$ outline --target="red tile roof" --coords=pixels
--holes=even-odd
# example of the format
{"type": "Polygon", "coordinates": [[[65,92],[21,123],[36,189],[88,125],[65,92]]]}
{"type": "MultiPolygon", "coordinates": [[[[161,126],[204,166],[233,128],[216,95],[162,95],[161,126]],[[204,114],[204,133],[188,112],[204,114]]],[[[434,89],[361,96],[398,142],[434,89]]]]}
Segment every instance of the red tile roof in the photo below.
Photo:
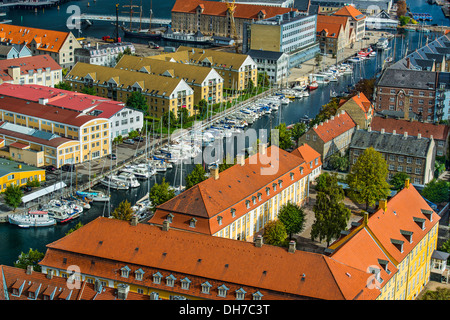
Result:
{"type": "Polygon", "coordinates": [[[324,30],[328,33],[327,37],[332,38],[338,38],[339,35],[341,31],[341,25],[343,29],[345,29],[348,22],[348,18],[344,17],[331,16],[323,15],[317,15],[317,22],[316,31],[319,33],[323,31],[324,30]]]}
{"type": "MultiPolygon", "coordinates": [[[[177,0],[172,8],[172,12],[192,13],[196,13],[196,8],[201,5],[204,10],[202,15],[223,16],[227,16],[227,5],[225,2],[213,1],[191,0],[177,0]]],[[[297,9],[276,7],[272,6],[267,6],[244,4],[236,4],[236,7],[234,15],[235,18],[248,19],[258,19],[258,15],[262,10],[265,14],[265,18],[269,18],[292,11],[297,11],[297,9]]]]}
{"type": "Polygon", "coordinates": [[[116,101],[105,98],[90,95],[76,92],[38,85],[18,85],[7,83],[0,84],[0,95],[2,95],[17,98],[29,101],[39,102],[40,98],[46,100],[46,104],[49,105],[81,112],[88,110],[91,111],[98,110],[103,112],[99,115],[103,118],[110,118],[126,106],[123,102],[116,101]]]}
{"type": "Polygon", "coordinates": [[[347,112],[343,111],[342,113],[339,113],[334,116],[334,119],[329,119],[329,120],[315,126],[312,129],[324,143],[325,143],[335,138],[356,126],[356,124],[350,117],[347,112]]]}
{"type": "Polygon", "coordinates": [[[446,141],[448,137],[450,125],[440,124],[424,123],[417,121],[411,121],[407,120],[390,118],[378,117],[373,117],[371,124],[372,131],[381,131],[381,129],[384,129],[386,133],[392,133],[395,129],[397,134],[402,134],[405,132],[407,132],[409,136],[416,136],[420,133],[422,137],[429,138],[433,135],[433,139],[443,140],[446,141]]]}
{"type": "Polygon", "coordinates": [[[366,18],[367,17],[363,14],[357,9],[352,5],[346,5],[333,14],[333,15],[338,16],[349,16],[353,18],[355,20],[361,20],[366,18]]]}
{"type": "MultiPolygon", "coordinates": [[[[229,296],[234,299],[234,291],[242,287],[247,293],[246,298],[251,299],[254,292],[259,291],[264,295],[264,299],[300,299],[304,298],[338,300],[347,299],[376,298],[380,293],[376,290],[367,291],[366,282],[370,274],[326,256],[319,254],[301,251],[290,253],[284,248],[267,245],[258,248],[252,243],[216,237],[173,229],[164,232],[160,227],[144,224],[133,226],[127,221],[99,217],[71,234],[48,245],[46,255],[39,265],[66,270],[67,265],[78,265],[82,274],[133,284],[137,284],[132,275],[129,279],[122,278],[118,270],[126,265],[131,269],[131,274],[140,267],[145,272],[143,280],[138,282],[142,286],[197,296],[202,296],[199,292],[200,284],[207,281],[214,285],[210,292],[216,292],[217,286],[224,284],[230,288],[229,296]],[[177,278],[175,288],[169,288],[163,283],[159,286],[153,283],[152,274],[159,272],[165,277],[172,274],[177,278]],[[179,280],[187,276],[192,282],[190,290],[179,290],[179,280]],[[67,257],[65,266],[62,257],[67,257]]],[[[203,296],[209,299],[220,299],[214,294],[203,296]]]]}
{"type": "Polygon", "coordinates": [[[64,32],[58,31],[41,29],[7,24],[1,24],[0,29],[0,38],[2,42],[6,42],[10,40],[12,44],[21,44],[26,43],[28,47],[29,47],[33,40],[39,43],[39,47],[37,49],[50,52],[58,52],[61,48],[69,34],[68,32],[64,32]]]}
{"type": "Polygon", "coordinates": [[[280,188],[274,193],[272,189],[270,196],[266,195],[265,186],[272,187],[272,183],[277,183],[279,179],[284,179],[283,189],[310,173],[309,167],[305,165],[304,160],[273,145],[267,149],[268,158],[261,157],[257,154],[246,159],[244,166],[237,164],[219,174],[218,181],[211,177],[189,189],[172,199],[158,206],[154,216],[150,222],[161,225],[168,213],[182,215],[174,219],[173,227],[185,228],[189,229],[189,222],[192,217],[199,218],[195,231],[208,234],[212,234],[223,228],[218,224],[217,215],[221,214],[223,218],[222,224],[226,225],[230,222],[231,216],[230,211],[232,207],[236,210],[236,217],[231,220],[239,219],[243,214],[253,209],[247,209],[245,201],[250,200],[260,192],[263,199],[271,197],[282,189],[280,188]],[[294,172],[294,181],[290,180],[289,172],[294,172]],[[304,167],[303,174],[299,171],[300,166],[304,167]]]}
{"type": "Polygon", "coordinates": [[[13,142],[15,143],[12,143],[8,146],[13,147],[14,147],[18,149],[27,149],[31,146],[17,142],[13,142]]]}
{"type": "Polygon", "coordinates": [[[352,97],[350,98],[366,113],[368,113],[370,110],[370,106],[371,108],[372,104],[368,98],[361,92],[359,92],[359,93],[352,97]]]}
{"type": "Polygon", "coordinates": [[[8,73],[8,68],[12,66],[19,67],[20,69],[20,75],[24,75],[31,71],[37,72],[38,69],[42,69],[42,72],[45,72],[46,68],[50,68],[51,71],[58,70],[62,70],[62,67],[52,58],[46,54],[44,55],[39,55],[28,57],[0,60],[0,79],[3,81],[12,81],[13,79],[8,73]]]}
{"type": "Polygon", "coordinates": [[[321,156],[319,153],[306,143],[303,143],[301,146],[291,152],[291,154],[298,156],[304,160],[310,170],[313,170],[322,165],[321,156]],[[315,159],[318,159],[318,163],[316,165],[315,163],[315,159]]]}

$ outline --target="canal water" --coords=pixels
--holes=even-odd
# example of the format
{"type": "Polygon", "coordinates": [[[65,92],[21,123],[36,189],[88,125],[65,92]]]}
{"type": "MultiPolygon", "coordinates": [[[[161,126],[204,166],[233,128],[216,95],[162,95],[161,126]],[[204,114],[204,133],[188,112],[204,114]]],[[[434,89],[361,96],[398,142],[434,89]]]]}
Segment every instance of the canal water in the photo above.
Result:
{"type": "MultiPolygon", "coordinates": [[[[159,174],[146,181],[141,181],[140,187],[127,191],[112,190],[110,209],[107,205],[95,203],[92,208],[84,212],[80,218],[67,224],[41,228],[22,229],[7,223],[0,223],[0,264],[12,265],[21,252],[27,252],[31,248],[46,252],[46,245],[61,238],[79,222],[85,224],[100,216],[108,216],[120,202],[126,199],[133,204],[145,195],[154,183],[159,183],[164,179],[177,187],[180,183],[180,175],[182,170],[182,177],[192,170],[193,165],[183,165],[183,169],[175,167],[164,174],[159,174]]],[[[315,117],[320,110],[321,106],[329,102],[333,90],[338,93],[347,91],[349,85],[353,85],[361,79],[366,78],[373,78],[380,71],[382,62],[392,52],[388,50],[365,62],[360,66],[356,66],[353,75],[344,76],[340,82],[322,86],[310,93],[310,96],[290,103],[288,106],[284,106],[270,115],[261,117],[251,127],[255,129],[270,129],[283,122],[289,125],[298,122],[301,117],[307,115],[311,118],[315,117]]],[[[407,45],[410,51],[416,49],[420,41],[424,42],[424,35],[416,32],[406,32],[402,43],[402,38],[398,38],[395,48],[397,59],[404,55],[407,45]]],[[[35,26],[40,26],[44,28],[55,28],[64,17],[54,13],[49,14],[51,18],[45,19],[46,15],[39,15],[44,22],[35,21],[31,23],[35,18],[34,13],[22,12],[23,20],[35,26]],[[51,19],[54,24],[47,24],[51,19]]],[[[96,4],[91,1],[90,10],[108,1],[97,0],[96,4]]],[[[172,5],[170,0],[163,3],[169,13],[172,5]]],[[[74,3],[82,5],[88,1],[82,0],[74,3]]],[[[431,33],[425,35],[433,39],[436,35],[431,33]]],[[[106,190],[105,187],[98,185],[94,188],[106,190]]],[[[429,5],[425,8],[436,8],[440,9],[440,7],[429,5]]],[[[155,12],[155,16],[160,17],[164,16],[155,12]]],[[[410,5],[416,1],[407,1],[410,5]]],[[[391,51],[393,48],[393,41],[391,41],[391,51]]],[[[126,0],[119,3],[125,4],[126,0]]],[[[158,1],[153,1],[155,6],[158,1]]],[[[418,3],[425,2],[417,0],[418,3]]],[[[181,184],[185,184],[183,179],[181,184]]],[[[53,8],[48,10],[57,10],[53,8]]]]}

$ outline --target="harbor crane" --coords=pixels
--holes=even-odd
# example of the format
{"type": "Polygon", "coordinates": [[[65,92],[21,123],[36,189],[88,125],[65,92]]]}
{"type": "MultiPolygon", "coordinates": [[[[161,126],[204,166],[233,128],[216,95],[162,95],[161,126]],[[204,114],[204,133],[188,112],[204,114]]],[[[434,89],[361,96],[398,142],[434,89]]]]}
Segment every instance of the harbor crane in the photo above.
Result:
{"type": "Polygon", "coordinates": [[[239,50],[238,37],[235,22],[234,15],[236,7],[236,5],[235,0],[231,1],[233,2],[226,2],[227,6],[227,9],[230,17],[231,31],[233,33],[234,45],[236,53],[239,53],[239,50]]]}

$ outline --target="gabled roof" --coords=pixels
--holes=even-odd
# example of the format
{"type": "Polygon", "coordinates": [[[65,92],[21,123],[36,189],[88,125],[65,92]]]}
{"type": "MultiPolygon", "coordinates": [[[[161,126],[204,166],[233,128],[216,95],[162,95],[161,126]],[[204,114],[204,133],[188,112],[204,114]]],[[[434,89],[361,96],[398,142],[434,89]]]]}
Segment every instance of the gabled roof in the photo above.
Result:
{"type": "Polygon", "coordinates": [[[317,15],[317,23],[316,30],[318,33],[324,31],[324,29],[326,33],[328,33],[327,37],[332,38],[338,38],[341,31],[345,31],[344,30],[347,26],[348,22],[348,18],[346,17],[335,16],[317,15]]]}
{"type": "MultiPolygon", "coordinates": [[[[335,300],[361,299],[361,296],[373,299],[379,295],[379,291],[366,288],[368,274],[364,271],[346,265],[332,258],[320,254],[301,251],[290,253],[284,248],[268,245],[257,247],[251,243],[172,229],[164,231],[159,227],[146,224],[132,226],[129,222],[100,217],[65,237],[47,245],[48,250],[40,265],[55,268],[65,269],[62,257],[66,257],[66,265],[78,265],[81,273],[123,282],[124,281],[116,271],[126,265],[133,270],[141,269],[146,273],[139,285],[154,287],[152,275],[159,271],[163,277],[178,273],[178,278],[191,277],[214,284],[214,290],[221,285],[225,285],[234,291],[242,288],[247,292],[262,291],[267,299],[280,297],[298,299],[305,298],[335,300]]],[[[190,289],[200,294],[201,286],[198,280],[190,289]]],[[[125,281],[133,283],[133,278],[125,281]]],[[[178,288],[171,288],[174,293],[178,288]]]]}
{"type": "Polygon", "coordinates": [[[46,51],[51,52],[59,52],[66,39],[69,35],[69,33],[65,32],[50,30],[20,26],[7,24],[1,24],[0,29],[0,40],[3,42],[8,42],[14,44],[19,44],[26,43],[27,46],[30,46],[31,42],[34,41],[38,43],[38,50],[46,51]]]}
{"type": "Polygon", "coordinates": [[[369,112],[372,105],[372,104],[368,98],[361,92],[360,92],[351,98],[351,100],[355,102],[365,113],[367,113],[369,112]]]}
{"type": "Polygon", "coordinates": [[[317,167],[321,165],[320,153],[319,153],[306,143],[304,143],[296,149],[295,149],[290,153],[296,155],[303,159],[306,163],[311,163],[309,162],[313,161],[318,158],[318,163],[317,167]]]}
{"type": "Polygon", "coordinates": [[[335,138],[353,128],[356,127],[356,123],[352,119],[346,111],[342,111],[332,118],[315,126],[309,130],[313,130],[324,143],[325,143],[335,138]]]}
{"type": "Polygon", "coordinates": [[[333,15],[340,16],[345,16],[350,17],[355,20],[362,20],[366,18],[366,16],[353,6],[351,5],[346,5],[333,14],[333,15]]]}
{"type": "Polygon", "coordinates": [[[8,72],[8,67],[16,67],[20,68],[20,75],[24,75],[29,73],[30,71],[37,72],[38,69],[42,69],[42,72],[45,72],[46,68],[50,68],[51,71],[62,70],[62,67],[52,58],[46,54],[44,55],[39,55],[12,59],[0,60],[0,79],[4,81],[12,81],[13,79],[8,72]]]}
{"type": "Polygon", "coordinates": [[[412,136],[416,136],[420,133],[422,137],[429,138],[433,135],[433,139],[442,140],[446,141],[448,139],[449,131],[449,126],[444,124],[440,124],[426,123],[422,122],[399,119],[379,117],[374,117],[371,123],[371,127],[373,131],[381,131],[383,128],[387,133],[391,133],[396,129],[396,133],[401,135],[405,132],[412,136]]]}

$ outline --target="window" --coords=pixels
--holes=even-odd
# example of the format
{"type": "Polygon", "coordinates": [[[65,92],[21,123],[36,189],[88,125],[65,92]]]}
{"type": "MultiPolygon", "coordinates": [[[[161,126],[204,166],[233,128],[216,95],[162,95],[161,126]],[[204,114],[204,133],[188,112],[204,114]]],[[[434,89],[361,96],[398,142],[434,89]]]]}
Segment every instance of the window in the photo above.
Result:
{"type": "Polygon", "coordinates": [[[207,281],[201,284],[202,289],[202,293],[205,294],[210,294],[210,288],[213,286],[208,282],[207,281]]]}
{"type": "Polygon", "coordinates": [[[143,280],[143,276],[144,272],[141,268],[135,271],[135,279],[139,281],[142,281],[143,280]]]}
{"type": "Polygon", "coordinates": [[[247,291],[245,291],[241,288],[237,290],[236,291],[236,299],[239,300],[244,300],[246,292],[247,291]]]}
{"type": "Polygon", "coordinates": [[[188,290],[189,290],[190,285],[191,281],[191,279],[190,281],[187,277],[185,278],[181,280],[180,279],[181,285],[181,289],[188,290]]]}
{"type": "Polygon", "coordinates": [[[154,274],[153,275],[153,283],[156,284],[160,284],[161,282],[162,275],[158,272],[154,274]]]}
{"type": "Polygon", "coordinates": [[[129,274],[129,273],[131,270],[128,266],[124,266],[126,267],[121,268],[121,276],[125,278],[128,278],[129,274]]]}
{"type": "Polygon", "coordinates": [[[176,279],[172,274],[167,277],[166,278],[166,285],[172,287],[173,287],[176,279]]]}
{"type": "Polygon", "coordinates": [[[261,300],[263,295],[258,291],[252,294],[253,298],[253,300],[261,300]]]}
{"type": "Polygon", "coordinates": [[[220,285],[222,286],[218,287],[218,296],[221,297],[226,297],[227,293],[227,291],[230,289],[224,285],[220,285]]]}

